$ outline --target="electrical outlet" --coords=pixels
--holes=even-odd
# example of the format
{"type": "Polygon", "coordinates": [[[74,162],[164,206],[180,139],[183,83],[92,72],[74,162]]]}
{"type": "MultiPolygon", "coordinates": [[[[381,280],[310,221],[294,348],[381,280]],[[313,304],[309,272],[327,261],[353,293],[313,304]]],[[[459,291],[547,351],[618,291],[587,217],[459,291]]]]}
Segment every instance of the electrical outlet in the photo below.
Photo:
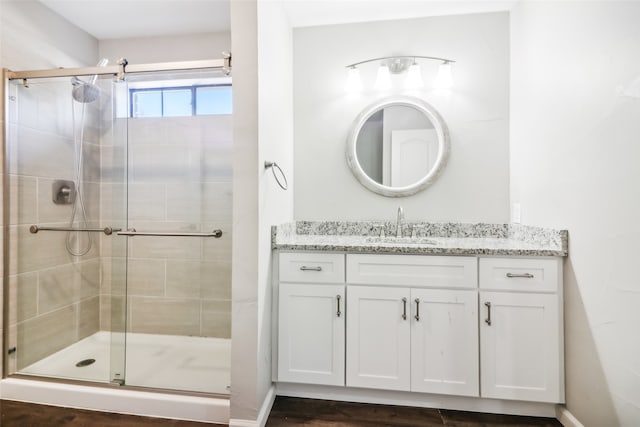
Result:
{"type": "Polygon", "coordinates": [[[521,222],[521,207],[520,203],[513,203],[512,208],[512,223],[520,224],[521,222]]]}

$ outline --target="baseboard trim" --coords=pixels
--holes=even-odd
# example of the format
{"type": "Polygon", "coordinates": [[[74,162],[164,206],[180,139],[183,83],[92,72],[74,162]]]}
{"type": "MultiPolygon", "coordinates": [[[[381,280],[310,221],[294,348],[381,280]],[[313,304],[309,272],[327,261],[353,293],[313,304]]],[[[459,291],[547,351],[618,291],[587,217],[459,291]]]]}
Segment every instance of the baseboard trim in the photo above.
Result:
{"type": "Polygon", "coordinates": [[[561,424],[565,427],[585,427],[564,405],[558,405],[556,408],[556,417],[561,424]]]}
{"type": "Polygon", "coordinates": [[[257,423],[258,422],[260,427],[264,427],[266,423],[270,413],[275,400],[276,394],[276,389],[275,384],[272,384],[266,395],[258,415],[257,423]]]}
{"type": "Polygon", "coordinates": [[[172,394],[133,390],[128,390],[123,387],[101,387],[12,378],[1,380],[2,388],[1,399],[31,403],[115,413],[222,424],[226,424],[229,419],[229,399],[172,394]]]}
{"type": "Polygon", "coordinates": [[[230,419],[229,422],[229,427],[258,427],[259,425],[256,421],[252,420],[234,419],[230,419]]]}
{"type": "Polygon", "coordinates": [[[276,396],[276,387],[272,384],[265,397],[262,404],[256,420],[234,419],[233,418],[229,420],[229,427],[264,427],[267,421],[276,396]]]}

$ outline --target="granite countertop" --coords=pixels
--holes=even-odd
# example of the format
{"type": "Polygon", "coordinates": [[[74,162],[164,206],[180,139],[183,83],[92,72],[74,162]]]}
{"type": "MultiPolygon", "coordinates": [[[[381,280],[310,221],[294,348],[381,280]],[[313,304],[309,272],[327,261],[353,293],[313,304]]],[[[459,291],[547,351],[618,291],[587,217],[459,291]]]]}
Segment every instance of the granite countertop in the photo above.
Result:
{"type": "Polygon", "coordinates": [[[452,223],[407,222],[404,228],[404,237],[396,238],[396,222],[372,221],[355,221],[351,222],[331,221],[299,221],[272,227],[272,248],[280,250],[335,251],[369,253],[392,253],[450,255],[500,255],[523,256],[568,256],[568,231],[558,230],[516,224],[452,223]]]}

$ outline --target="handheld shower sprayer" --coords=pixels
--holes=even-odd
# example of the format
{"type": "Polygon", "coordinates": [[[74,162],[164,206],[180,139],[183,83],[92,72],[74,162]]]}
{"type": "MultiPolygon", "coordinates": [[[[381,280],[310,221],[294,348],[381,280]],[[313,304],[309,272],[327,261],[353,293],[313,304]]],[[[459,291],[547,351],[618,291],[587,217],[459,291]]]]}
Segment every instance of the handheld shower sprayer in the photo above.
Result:
{"type": "MultiPolygon", "coordinates": [[[[74,75],[71,79],[73,100],[81,104],[79,108],[79,122],[76,118],[76,104],[72,100],[72,119],[74,151],[75,192],[75,197],[69,221],[69,227],[73,228],[75,223],[79,223],[82,227],[87,228],[89,223],[85,206],[83,178],[84,154],[85,112],[88,103],[95,101],[100,96],[100,89],[96,84],[98,77],[97,73],[87,82],[74,75]]],[[[90,235],[69,231],[67,235],[66,246],[68,253],[73,256],[83,256],[90,252],[93,245],[93,239],[90,235]]],[[[107,66],[108,60],[104,58],[98,62],[97,67],[107,66]]]]}

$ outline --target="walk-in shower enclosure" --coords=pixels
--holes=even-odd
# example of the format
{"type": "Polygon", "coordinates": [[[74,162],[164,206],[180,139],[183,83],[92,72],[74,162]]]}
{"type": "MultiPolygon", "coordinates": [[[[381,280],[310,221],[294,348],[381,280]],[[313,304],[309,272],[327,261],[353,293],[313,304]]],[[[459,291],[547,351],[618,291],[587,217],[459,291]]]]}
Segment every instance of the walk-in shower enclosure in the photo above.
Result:
{"type": "Polygon", "coordinates": [[[107,65],[78,69],[19,72],[5,70],[4,277],[4,377],[51,378],[63,381],[227,395],[229,388],[231,309],[231,280],[232,130],[230,59],[142,65],[107,65]]]}

